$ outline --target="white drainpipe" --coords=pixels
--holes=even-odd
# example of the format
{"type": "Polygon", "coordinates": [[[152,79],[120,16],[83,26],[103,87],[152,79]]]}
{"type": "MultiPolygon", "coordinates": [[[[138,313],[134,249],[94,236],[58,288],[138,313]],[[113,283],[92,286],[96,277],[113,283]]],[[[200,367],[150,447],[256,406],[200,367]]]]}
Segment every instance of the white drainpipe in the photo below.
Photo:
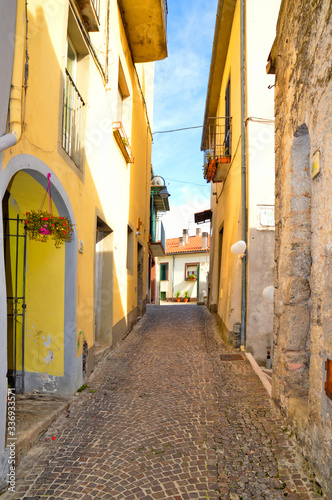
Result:
{"type": "Polygon", "coordinates": [[[12,80],[9,102],[9,132],[6,134],[0,137],[0,152],[16,144],[21,139],[22,129],[22,91],[24,59],[25,22],[25,0],[17,0],[16,28],[15,45],[13,65],[12,80]]]}

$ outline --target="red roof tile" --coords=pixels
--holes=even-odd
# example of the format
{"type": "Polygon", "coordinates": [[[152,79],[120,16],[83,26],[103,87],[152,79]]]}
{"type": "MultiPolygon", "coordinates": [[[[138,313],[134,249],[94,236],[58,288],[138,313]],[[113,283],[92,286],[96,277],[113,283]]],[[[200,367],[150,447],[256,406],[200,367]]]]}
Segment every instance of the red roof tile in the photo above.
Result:
{"type": "Polygon", "coordinates": [[[182,253],[199,252],[210,250],[210,237],[208,234],[208,245],[206,248],[202,248],[202,236],[189,236],[188,243],[183,245],[184,246],[179,246],[179,238],[166,239],[166,254],[182,253]]]}

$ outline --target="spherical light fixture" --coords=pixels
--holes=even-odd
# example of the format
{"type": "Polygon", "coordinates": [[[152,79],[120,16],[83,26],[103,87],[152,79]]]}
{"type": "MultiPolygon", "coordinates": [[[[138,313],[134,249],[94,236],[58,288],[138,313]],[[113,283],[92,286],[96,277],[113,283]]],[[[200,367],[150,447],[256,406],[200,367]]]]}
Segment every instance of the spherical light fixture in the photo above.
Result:
{"type": "Polygon", "coordinates": [[[262,295],[264,299],[265,300],[270,303],[273,303],[274,297],[274,286],[272,285],[273,286],[268,286],[263,290],[262,295]]]}
{"type": "Polygon", "coordinates": [[[239,240],[231,246],[231,249],[230,249],[233,254],[240,255],[244,254],[246,250],[246,242],[242,240],[239,240]]]}

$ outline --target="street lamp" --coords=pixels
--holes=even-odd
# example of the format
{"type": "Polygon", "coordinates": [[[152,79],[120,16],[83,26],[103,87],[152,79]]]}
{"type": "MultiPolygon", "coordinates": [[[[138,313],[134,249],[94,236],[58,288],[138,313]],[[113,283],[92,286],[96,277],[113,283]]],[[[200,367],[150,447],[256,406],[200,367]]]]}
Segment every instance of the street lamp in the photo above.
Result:
{"type": "Polygon", "coordinates": [[[170,194],[167,189],[166,185],[165,180],[164,178],[158,175],[156,175],[151,178],[151,184],[152,186],[152,181],[155,179],[162,179],[163,183],[162,185],[160,182],[158,184],[158,180],[156,181],[155,182],[152,187],[157,187],[161,186],[161,190],[157,190],[159,191],[155,193],[155,195],[165,199],[166,197],[167,199],[170,195],[170,194]]]}

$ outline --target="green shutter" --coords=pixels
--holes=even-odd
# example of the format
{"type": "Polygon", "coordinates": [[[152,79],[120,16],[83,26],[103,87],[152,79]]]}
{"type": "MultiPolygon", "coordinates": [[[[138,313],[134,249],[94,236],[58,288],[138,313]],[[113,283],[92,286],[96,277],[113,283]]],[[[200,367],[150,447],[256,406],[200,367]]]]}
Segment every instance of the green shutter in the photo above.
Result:
{"type": "Polygon", "coordinates": [[[161,264],[160,267],[160,281],[167,280],[167,264],[161,264]]]}

